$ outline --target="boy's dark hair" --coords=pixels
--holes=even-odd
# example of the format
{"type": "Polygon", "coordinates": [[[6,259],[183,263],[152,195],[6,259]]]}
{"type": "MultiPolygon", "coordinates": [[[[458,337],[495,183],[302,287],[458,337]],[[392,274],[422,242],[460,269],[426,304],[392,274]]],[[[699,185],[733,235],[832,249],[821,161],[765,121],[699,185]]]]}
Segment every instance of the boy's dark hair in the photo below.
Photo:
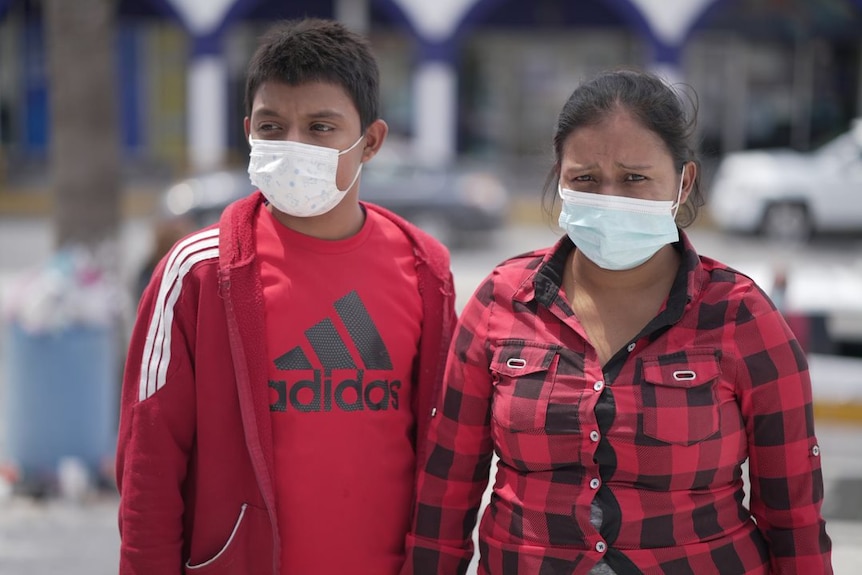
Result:
{"type": "MultiPolygon", "coordinates": [[[[597,124],[614,111],[626,110],[663,141],[669,151],[678,170],[687,162],[694,162],[699,168],[700,162],[692,143],[697,111],[695,99],[691,99],[692,109],[688,114],[680,95],[669,84],[655,75],[635,69],[619,69],[601,73],[574,90],[560,113],[554,135],[555,165],[545,185],[545,200],[553,193],[555,198],[563,146],[569,135],[576,129],[597,124]]],[[[677,221],[683,228],[693,222],[704,202],[700,186],[700,169],[687,202],[680,207],[677,221]]]]}
{"type": "Polygon", "coordinates": [[[358,111],[362,132],[379,117],[379,70],[369,44],[363,37],[351,31],[339,22],[325,19],[309,18],[279,22],[266,32],[249,63],[245,91],[245,114],[250,117],[254,98],[262,83],[271,81],[280,82],[294,86],[317,81],[330,83],[341,86],[351,98],[358,111]]]}

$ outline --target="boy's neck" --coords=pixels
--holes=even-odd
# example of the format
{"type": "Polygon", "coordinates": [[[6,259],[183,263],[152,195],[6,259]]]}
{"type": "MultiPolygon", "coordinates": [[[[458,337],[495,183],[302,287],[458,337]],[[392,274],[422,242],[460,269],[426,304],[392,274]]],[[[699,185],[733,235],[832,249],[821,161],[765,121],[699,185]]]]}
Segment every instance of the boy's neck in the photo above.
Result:
{"type": "Polygon", "coordinates": [[[288,215],[274,208],[271,204],[267,205],[267,209],[279,223],[292,230],[308,236],[323,240],[342,240],[350,237],[361,231],[365,218],[364,211],[356,199],[348,195],[334,208],[328,212],[319,216],[309,217],[299,217],[288,215]]]}

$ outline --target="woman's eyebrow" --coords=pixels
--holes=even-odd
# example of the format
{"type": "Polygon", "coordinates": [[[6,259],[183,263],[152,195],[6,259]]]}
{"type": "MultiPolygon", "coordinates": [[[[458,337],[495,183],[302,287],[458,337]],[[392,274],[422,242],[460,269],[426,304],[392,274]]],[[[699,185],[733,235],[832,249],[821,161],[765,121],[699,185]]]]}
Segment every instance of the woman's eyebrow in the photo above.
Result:
{"type": "Polygon", "coordinates": [[[594,169],[597,165],[596,163],[586,164],[574,163],[567,166],[564,171],[578,171],[594,169]]]}
{"type": "Polygon", "coordinates": [[[617,166],[623,169],[633,171],[638,171],[651,169],[654,165],[649,164],[627,165],[622,163],[616,162],[617,166]]]}

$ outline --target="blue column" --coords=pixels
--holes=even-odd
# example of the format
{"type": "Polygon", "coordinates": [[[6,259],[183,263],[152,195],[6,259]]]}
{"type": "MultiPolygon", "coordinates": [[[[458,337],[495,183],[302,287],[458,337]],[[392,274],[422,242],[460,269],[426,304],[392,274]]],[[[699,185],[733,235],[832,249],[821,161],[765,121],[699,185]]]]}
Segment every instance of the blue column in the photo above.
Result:
{"type": "Polygon", "coordinates": [[[24,116],[25,120],[23,138],[23,145],[27,152],[39,156],[44,156],[47,152],[49,124],[47,62],[46,58],[44,36],[44,29],[41,22],[27,21],[24,24],[24,32],[21,37],[22,45],[21,53],[24,57],[24,64],[21,70],[22,76],[21,88],[24,92],[23,97],[25,104],[24,116]]]}
{"type": "Polygon", "coordinates": [[[669,45],[653,37],[652,40],[652,61],[645,64],[649,70],[673,84],[683,81],[682,60],[684,44],[673,45],[669,45]]]}
{"type": "Polygon", "coordinates": [[[0,0],[0,21],[5,17],[8,10],[14,0],[0,0]]]}
{"type": "Polygon", "coordinates": [[[124,151],[129,152],[136,152],[143,144],[141,98],[143,91],[139,58],[138,38],[135,27],[120,23],[118,31],[118,72],[119,86],[118,86],[121,128],[124,151]]]}

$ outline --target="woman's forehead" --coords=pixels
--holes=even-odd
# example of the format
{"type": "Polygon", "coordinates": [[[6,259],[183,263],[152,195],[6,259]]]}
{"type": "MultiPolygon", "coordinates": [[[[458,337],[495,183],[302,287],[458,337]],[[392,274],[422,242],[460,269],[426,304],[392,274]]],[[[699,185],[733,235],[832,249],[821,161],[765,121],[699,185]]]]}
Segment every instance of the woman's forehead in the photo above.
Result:
{"type": "Polygon", "coordinates": [[[637,118],[625,111],[608,114],[597,122],[575,128],[566,138],[563,144],[561,162],[566,163],[588,164],[609,161],[626,165],[638,166],[646,163],[654,164],[661,160],[672,161],[669,150],[659,135],[645,126],[637,118]]]}

